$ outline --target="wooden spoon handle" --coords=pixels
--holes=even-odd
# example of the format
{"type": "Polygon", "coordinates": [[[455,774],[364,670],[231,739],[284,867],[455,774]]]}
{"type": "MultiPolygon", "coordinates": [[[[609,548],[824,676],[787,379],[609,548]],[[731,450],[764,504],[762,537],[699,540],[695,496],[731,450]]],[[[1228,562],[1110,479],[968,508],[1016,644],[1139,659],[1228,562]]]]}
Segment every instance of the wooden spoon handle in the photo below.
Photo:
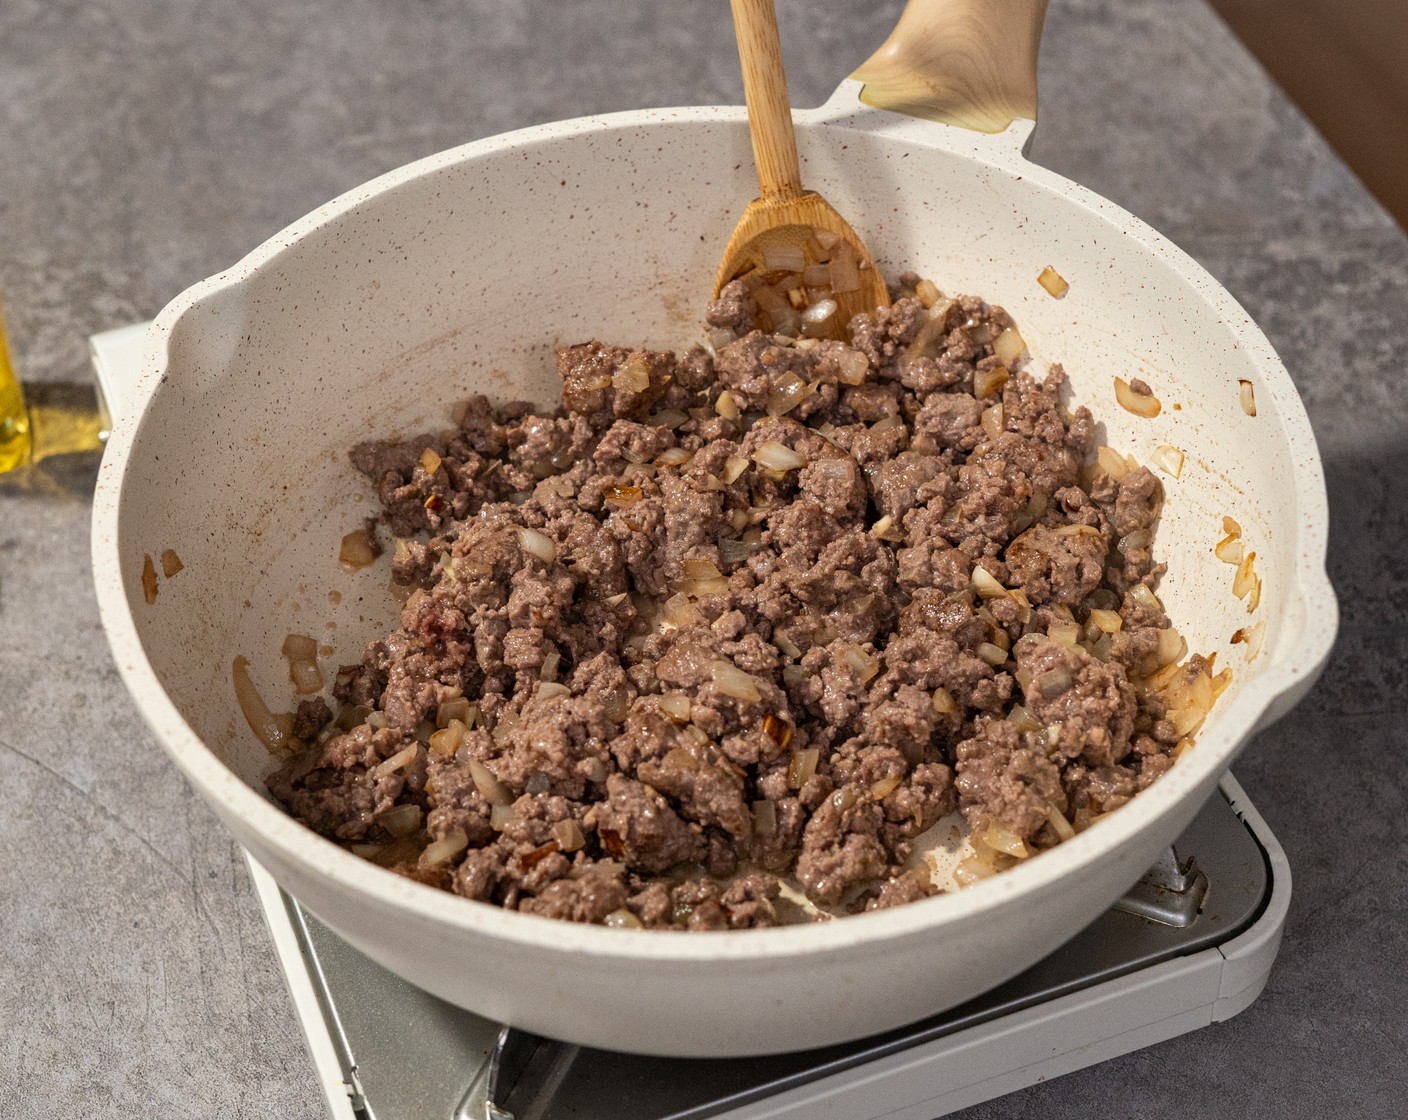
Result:
{"type": "Polygon", "coordinates": [[[773,0],[731,0],[732,11],[739,53],[755,161],[762,200],[771,201],[799,198],[802,192],[800,171],[773,0]]]}
{"type": "Polygon", "coordinates": [[[894,31],[880,49],[850,76],[864,84],[860,99],[873,106],[988,133],[1004,131],[1015,119],[1037,119],[1037,56],[1047,0],[910,0],[894,31]]]}

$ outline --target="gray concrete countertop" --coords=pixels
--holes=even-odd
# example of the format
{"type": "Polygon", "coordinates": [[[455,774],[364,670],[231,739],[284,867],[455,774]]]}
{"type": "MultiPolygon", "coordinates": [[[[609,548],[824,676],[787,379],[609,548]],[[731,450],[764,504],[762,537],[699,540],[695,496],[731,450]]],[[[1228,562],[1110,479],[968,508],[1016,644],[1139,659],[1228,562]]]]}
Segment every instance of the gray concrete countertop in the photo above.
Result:
{"type": "MultiPolygon", "coordinates": [[[[1343,607],[1342,635],[1326,675],[1306,703],[1249,747],[1236,772],[1288,852],[1296,887],[1282,952],[1265,994],[1240,1017],[970,1111],[970,1118],[1402,1116],[1408,1081],[1408,863],[1403,720],[1408,713],[1408,489],[1408,400],[1400,348],[1408,325],[1408,241],[1200,0],[1052,0],[1043,60],[1043,119],[1033,157],[1141,215],[1200,260],[1264,326],[1303,393],[1324,454],[1334,520],[1330,567],[1343,607]]],[[[725,3],[521,0],[253,0],[221,6],[154,0],[8,0],[0,9],[0,282],[18,363],[30,381],[85,381],[85,335],[153,314],[183,287],[221,269],[313,206],[388,168],[471,139],[551,119],[643,106],[742,99],[725,3]]],[[[90,585],[87,518],[96,465],[81,459],[0,483],[0,923],[0,1116],[318,1118],[324,1108],[238,850],[147,734],[108,657],[90,585]]],[[[798,104],[815,104],[886,35],[900,1],[780,0],[790,75],[798,104]]]]}

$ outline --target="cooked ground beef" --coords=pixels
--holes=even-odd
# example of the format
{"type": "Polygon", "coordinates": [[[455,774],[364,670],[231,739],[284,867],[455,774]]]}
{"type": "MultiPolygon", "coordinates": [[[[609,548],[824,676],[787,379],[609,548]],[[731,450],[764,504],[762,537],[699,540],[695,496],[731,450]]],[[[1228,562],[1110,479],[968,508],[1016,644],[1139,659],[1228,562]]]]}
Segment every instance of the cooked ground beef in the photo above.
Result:
{"type": "MultiPolygon", "coordinates": [[[[1037,850],[1126,799],[1167,769],[1181,736],[1146,677],[1174,660],[1149,543],[1162,492],[1147,468],[1111,474],[1096,465],[1092,414],[1062,405],[1062,368],[1039,375],[1023,359],[1000,371],[993,343],[1012,324],[1005,312],[970,296],[925,307],[904,277],[893,306],[850,323],[850,344],[769,335],[751,328],[757,309],[744,286],[732,284],[706,314],[712,345],[680,355],[586,342],[558,352],[563,407],[551,414],[476,398],[460,407],[451,433],[356,446],[350,458],[374,483],[395,548],[393,578],[409,591],[398,628],[337,675],[339,714],[305,703],[295,730],[310,745],[268,780],[273,795],[307,825],[399,872],[474,899],[568,920],[666,928],[725,929],[775,924],[798,911],[779,894],[783,878],[833,913],[896,905],[934,893],[912,841],[957,806],[978,835],[1037,850]]],[[[1208,666],[1191,658],[1188,680],[1208,666]]]]}

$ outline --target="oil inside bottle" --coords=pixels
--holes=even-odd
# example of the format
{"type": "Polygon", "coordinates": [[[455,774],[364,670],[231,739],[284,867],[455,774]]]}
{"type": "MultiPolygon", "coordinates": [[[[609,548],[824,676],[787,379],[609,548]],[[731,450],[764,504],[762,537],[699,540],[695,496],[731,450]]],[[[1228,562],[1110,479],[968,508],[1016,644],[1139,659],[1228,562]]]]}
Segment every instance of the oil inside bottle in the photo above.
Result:
{"type": "Polygon", "coordinates": [[[23,393],[10,361],[4,331],[3,320],[0,320],[0,473],[8,471],[29,461],[32,448],[31,423],[23,393]]]}
{"type": "Polygon", "coordinates": [[[22,388],[10,359],[3,324],[0,319],[0,474],[51,456],[98,451],[102,448],[107,426],[92,386],[37,383],[22,388]]]}

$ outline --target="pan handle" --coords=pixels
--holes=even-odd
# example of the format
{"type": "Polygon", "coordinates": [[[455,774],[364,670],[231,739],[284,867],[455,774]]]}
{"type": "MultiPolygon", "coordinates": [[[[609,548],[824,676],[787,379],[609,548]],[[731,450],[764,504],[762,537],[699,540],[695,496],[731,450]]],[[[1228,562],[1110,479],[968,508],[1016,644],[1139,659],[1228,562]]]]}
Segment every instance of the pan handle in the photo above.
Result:
{"type": "Polygon", "coordinates": [[[1017,119],[1037,120],[1037,58],[1047,0],[910,0],[889,38],[851,77],[863,84],[859,100],[875,107],[986,133],[1001,133],[1017,119]]]}

